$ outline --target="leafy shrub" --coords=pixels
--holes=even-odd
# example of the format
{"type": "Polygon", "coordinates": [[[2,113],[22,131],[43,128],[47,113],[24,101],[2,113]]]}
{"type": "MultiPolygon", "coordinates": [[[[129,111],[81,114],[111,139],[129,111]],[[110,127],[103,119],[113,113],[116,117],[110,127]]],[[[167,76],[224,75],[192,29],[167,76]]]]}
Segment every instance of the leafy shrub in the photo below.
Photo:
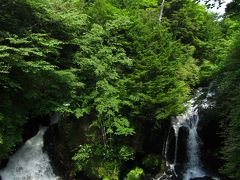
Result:
{"type": "Polygon", "coordinates": [[[140,180],[141,178],[144,174],[144,173],[143,169],[142,169],[138,167],[136,167],[136,168],[132,170],[128,173],[126,178],[123,180],[140,180]]]}
{"type": "Polygon", "coordinates": [[[159,171],[161,168],[161,157],[157,155],[149,155],[144,158],[142,163],[143,165],[146,169],[151,171],[151,170],[155,171],[159,171]]]}

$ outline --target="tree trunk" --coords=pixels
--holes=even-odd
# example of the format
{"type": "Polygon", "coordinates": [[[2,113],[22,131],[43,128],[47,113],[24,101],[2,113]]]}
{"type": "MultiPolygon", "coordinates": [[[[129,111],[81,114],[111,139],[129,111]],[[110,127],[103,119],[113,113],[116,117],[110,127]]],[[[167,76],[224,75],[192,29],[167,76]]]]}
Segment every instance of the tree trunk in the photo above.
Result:
{"type": "Polygon", "coordinates": [[[162,21],[163,12],[165,1],[166,0],[162,0],[161,7],[160,8],[159,19],[159,23],[163,22],[162,21]]]}
{"type": "Polygon", "coordinates": [[[105,148],[107,144],[107,142],[106,131],[103,123],[101,119],[100,122],[100,129],[101,133],[100,131],[101,135],[102,142],[104,146],[105,148]]]}

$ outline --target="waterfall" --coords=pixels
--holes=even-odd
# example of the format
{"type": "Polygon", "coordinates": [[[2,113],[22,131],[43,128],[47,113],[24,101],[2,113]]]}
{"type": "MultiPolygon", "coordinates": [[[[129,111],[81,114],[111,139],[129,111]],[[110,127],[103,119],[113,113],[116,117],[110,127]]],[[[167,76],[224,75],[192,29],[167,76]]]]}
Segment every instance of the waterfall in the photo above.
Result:
{"type": "Polygon", "coordinates": [[[197,103],[197,102],[204,93],[201,88],[198,89],[194,97],[186,104],[188,108],[186,112],[182,114],[171,119],[171,124],[167,136],[164,151],[166,162],[166,167],[168,167],[164,172],[157,174],[153,180],[166,180],[175,179],[182,180],[205,179],[220,180],[220,178],[213,176],[205,171],[204,171],[200,156],[200,138],[197,131],[199,124],[199,109],[206,109],[215,106],[215,102],[208,100],[215,94],[209,88],[207,93],[204,99],[197,103]]]}
{"type": "MultiPolygon", "coordinates": [[[[48,155],[44,152],[43,151],[43,137],[47,128],[48,127],[40,127],[40,128],[37,134],[33,137],[26,141],[26,143],[10,158],[8,163],[6,167],[4,169],[0,170],[0,176],[4,180],[57,180],[59,177],[55,175],[52,168],[50,164],[50,161],[48,155]]],[[[56,123],[59,118],[59,114],[55,113],[52,118],[51,120],[52,124],[56,123]]]]}
{"type": "Polygon", "coordinates": [[[174,125],[173,125],[175,136],[175,140],[176,138],[175,142],[175,146],[174,159],[174,165],[176,165],[177,161],[177,157],[178,145],[178,141],[179,127],[174,125]]]}
{"type": "Polygon", "coordinates": [[[199,139],[197,129],[199,121],[199,116],[197,112],[197,110],[193,115],[188,118],[190,118],[189,121],[190,123],[188,127],[189,131],[189,133],[187,141],[187,150],[188,160],[185,173],[183,178],[184,180],[188,180],[191,178],[198,177],[202,177],[206,175],[203,171],[201,166],[201,162],[199,156],[199,139]]]}
{"type": "MultiPolygon", "coordinates": [[[[198,108],[195,104],[196,99],[201,95],[201,94],[200,90],[195,97],[189,101],[188,105],[189,107],[187,111],[183,114],[176,117],[171,120],[173,131],[174,129],[175,141],[174,159],[172,164],[168,164],[170,168],[177,177],[176,169],[178,150],[179,132],[179,128],[183,127],[187,128],[188,132],[187,143],[187,162],[185,166],[185,169],[183,173],[183,179],[186,180],[193,178],[206,176],[206,175],[202,169],[201,160],[200,162],[199,143],[199,139],[197,131],[199,121],[198,108]]],[[[167,145],[170,143],[168,142],[165,144],[167,145]]],[[[167,146],[166,149],[168,149],[167,146]]]]}

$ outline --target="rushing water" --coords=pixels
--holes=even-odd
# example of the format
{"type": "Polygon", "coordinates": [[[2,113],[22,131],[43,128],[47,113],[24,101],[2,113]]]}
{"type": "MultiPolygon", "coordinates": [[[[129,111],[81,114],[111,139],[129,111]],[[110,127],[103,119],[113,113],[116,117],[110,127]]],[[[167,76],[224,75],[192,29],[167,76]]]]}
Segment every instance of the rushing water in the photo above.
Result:
{"type": "Polygon", "coordinates": [[[199,147],[199,139],[197,129],[199,121],[199,116],[197,110],[198,109],[192,108],[194,109],[190,110],[188,118],[188,123],[187,128],[188,126],[189,133],[187,141],[187,148],[188,162],[186,167],[186,171],[184,174],[184,180],[189,180],[190,178],[199,177],[201,177],[207,175],[203,172],[201,162],[199,156],[200,156],[199,147]]]}
{"type": "MultiPolygon", "coordinates": [[[[52,168],[50,164],[50,161],[48,155],[44,152],[43,151],[43,137],[47,127],[40,127],[40,128],[37,134],[26,142],[9,160],[8,164],[7,165],[4,169],[0,170],[0,174],[3,180],[55,180],[59,178],[54,174],[54,173],[52,168]]],[[[60,115],[55,113],[51,120],[51,124],[56,123],[60,115]]]]}
{"type": "MultiPolygon", "coordinates": [[[[172,164],[168,163],[168,165],[175,175],[178,176],[175,169],[177,164],[179,134],[179,131],[181,127],[185,127],[188,131],[187,144],[187,162],[184,169],[186,169],[182,172],[183,180],[188,180],[192,178],[203,177],[207,175],[203,170],[202,168],[202,164],[200,159],[199,144],[199,139],[197,130],[199,122],[198,108],[195,104],[196,99],[200,96],[201,92],[198,92],[196,96],[192,99],[189,102],[189,108],[185,113],[174,118],[171,120],[173,131],[174,129],[175,140],[174,159],[172,164]]],[[[166,146],[169,144],[168,139],[167,140],[166,146]]],[[[204,102],[205,107],[207,102],[204,102]]],[[[166,151],[167,151],[168,147],[166,147],[166,151]]],[[[166,152],[164,153],[167,154],[166,152]]]]}

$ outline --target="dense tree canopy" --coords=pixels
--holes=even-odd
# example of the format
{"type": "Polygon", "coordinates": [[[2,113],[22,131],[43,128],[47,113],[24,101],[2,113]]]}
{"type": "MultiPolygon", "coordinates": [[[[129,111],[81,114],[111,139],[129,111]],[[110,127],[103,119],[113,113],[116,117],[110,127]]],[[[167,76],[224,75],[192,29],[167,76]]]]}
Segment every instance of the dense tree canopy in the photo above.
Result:
{"type": "MultiPolygon", "coordinates": [[[[228,5],[227,10],[229,14],[221,22],[214,13],[209,13],[206,8],[192,0],[168,0],[165,4],[163,18],[160,24],[158,19],[161,1],[155,0],[47,0],[43,1],[33,0],[1,0],[0,7],[0,144],[0,160],[8,156],[22,140],[23,126],[32,119],[44,115],[49,115],[55,112],[61,112],[63,117],[61,123],[70,125],[64,127],[71,158],[75,166],[72,175],[82,172],[90,177],[110,179],[119,179],[121,169],[126,161],[133,160],[140,149],[131,143],[141,133],[139,129],[149,122],[154,124],[153,128],[158,128],[158,131],[164,131],[160,125],[171,117],[182,113],[187,108],[183,105],[190,99],[192,89],[201,84],[207,84],[216,77],[217,73],[224,72],[223,77],[218,78],[217,94],[220,107],[227,105],[225,117],[229,115],[232,119],[227,122],[227,132],[230,138],[226,138],[226,146],[223,150],[228,163],[224,172],[231,174],[239,165],[240,160],[235,158],[239,151],[226,148],[230,144],[237,145],[239,140],[238,105],[238,77],[239,41],[238,39],[230,50],[225,49],[231,44],[231,34],[239,28],[238,17],[239,13],[235,7],[239,4],[237,0],[228,5]],[[71,143],[70,135],[74,130],[73,120],[82,121],[88,119],[87,129],[85,133],[87,139],[82,143],[71,143]],[[235,89],[231,94],[227,89],[235,89]]],[[[137,168],[129,172],[128,178],[133,173],[143,174],[142,169],[137,168]]]]}
{"type": "Polygon", "coordinates": [[[239,133],[240,132],[239,125],[239,72],[240,49],[239,42],[240,44],[239,34],[239,13],[240,13],[237,9],[233,8],[238,6],[238,1],[234,1],[227,5],[227,12],[225,20],[224,19],[225,26],[224,28],[228,27],[226,34],[229,36],[230,40],[229,39],[230,45],[225,58],[220,65],[219,72],[215,84],[216,96],[216,100],[217,104],[216,107],[217,111],[220,115],[220,119],[221,125],[224,131],[223,135],[225,138],[224,146],[222,150],[226,164],[222,167],[221,171],[235,179],[240,179],[239,168],[240,164],[239,155],[239,145],[240,140],[239,133]]]}

